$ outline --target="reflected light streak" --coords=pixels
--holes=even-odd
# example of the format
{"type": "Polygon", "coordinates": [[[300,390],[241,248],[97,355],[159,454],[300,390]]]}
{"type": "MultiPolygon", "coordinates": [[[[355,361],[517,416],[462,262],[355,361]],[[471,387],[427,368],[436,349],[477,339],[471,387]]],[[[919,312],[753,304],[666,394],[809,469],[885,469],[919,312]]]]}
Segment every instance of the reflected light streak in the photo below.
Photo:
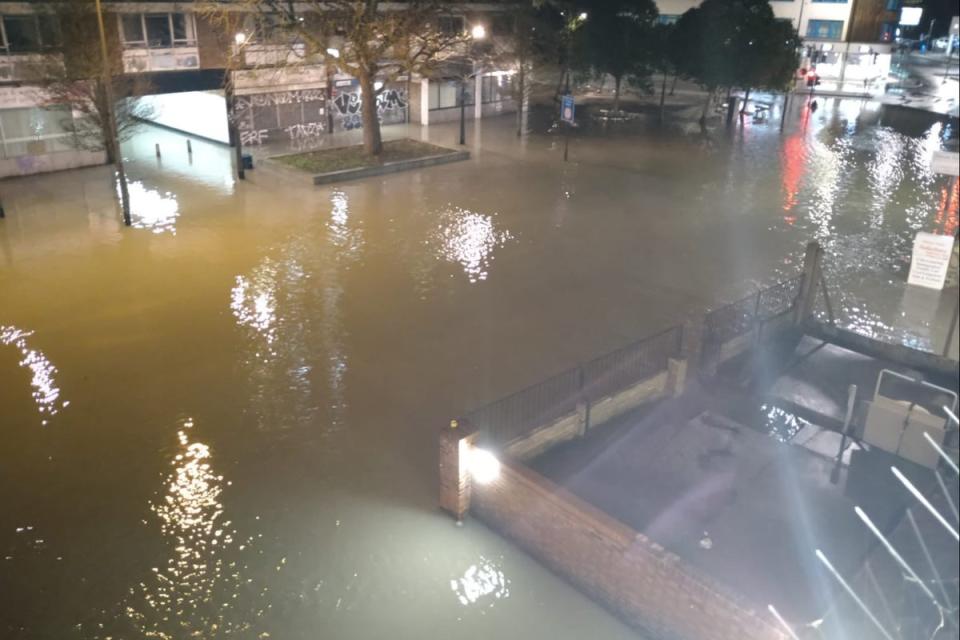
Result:
{"type": "Polygon", "coordinates": [[[497,565],[481,556],[478,563],[470,566],[461,578],[449,581],[451,588],[462,605],[467,606],[478,603],[482,598],[493,598],[489,606],[493,607],[497,600],[508,598],[510,594],[509,587],[510,582],[497,565]]]}
{"type": "MultiPolygon", "coordinates": [[[[176,235],[176,221],[180,214],[177,198],[170,191],[163,194],[156,190],[146,188],[141,181],[128,182],[128,191],[130,196],[131,226],[134,228],[151,230],[155,235],[170,231],[171,235],[176,235]]],[[[119,197],[119,183],[117,187],[119,197]]]]}
{"type": "MultiPolygon", "coordinates": [[[[239,325],[249,327],[265,339],[268,351],[272,352],[272,347],[276,339],[276,299],[272,284],[269,280],[263,281],[252,281],[241,275],[237,275],[235,281],[235,285],[231,290],[231,310],[239,325]]],[[[271,271],[268,264],[268,271],[271,271]]]]}
{"type": "Polygon", "coordinates": [[[454,206],[441,214],[442,221],[436,232],[442,257],[451,262],[461,264],[470,282],[474,283],[486,280],[495,249],[512,239],[512,235],[507,231],[497,231],[492,216],[473,212],[454,206]]]}
{"type": "MultiPolygon", "coordinates": [[[[0,344],[14,346],[21,353],[21,359],[17,364],[30,370],[31,376],[32,397],[37,405],[38,411],[44,416],[52,416],[57,414],[61,408],[69,406],[69,401],[58,402],[60,397],[60,390],[55,381],[56,368],[42,352],[28,347],[27,338],[33,335],[34,331],[25,331],[12,326],[0,325],[0,344]]],[[[44,417],[41,421],[41,425],[46,425],[49,421],[44,417]]]]}
{"type": "Polygon", "coordinates": [[[251,624],[237,621],[235,599],[241,588],[248,580],[243,579],[237,562],[231,561],[228,552],[243,551],[252,541],[252,537],[234,549],[236,532],[229,520],[223,520],[224,510],[221,498],[224,487],[224,477],[215,473],[210,463],[212,455],[208,445],[190,438],[189,431],[195,424],[188,418],[177,434],[179,448],[171,463],[175,469],[165,478],[166,492],[149,507],[160,523],[160,529],[171,551],[166,566],[152,567],[153,579],[138,584],[146,607],[140,611],[130,603],[126,607],[126,615],[145,636],[171,640],[187,637],[219,637],[249,630],[251,624]]]}

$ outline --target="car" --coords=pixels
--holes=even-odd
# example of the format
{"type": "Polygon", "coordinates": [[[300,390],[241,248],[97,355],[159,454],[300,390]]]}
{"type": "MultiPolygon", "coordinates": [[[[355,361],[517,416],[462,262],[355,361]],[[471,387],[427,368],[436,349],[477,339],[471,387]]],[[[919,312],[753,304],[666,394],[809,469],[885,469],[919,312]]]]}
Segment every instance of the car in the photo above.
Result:
{"type": "MultiPolygon", "coordinates": [[[[950,39],[946,36],[944,36],[933,40],[932,46],[936,50],[946,50],[950,39]]],[[[958,41],[960,41],[960,36],[953,35],[953,47],[950,48],[955,51],[958,47],[958,41]]]]}

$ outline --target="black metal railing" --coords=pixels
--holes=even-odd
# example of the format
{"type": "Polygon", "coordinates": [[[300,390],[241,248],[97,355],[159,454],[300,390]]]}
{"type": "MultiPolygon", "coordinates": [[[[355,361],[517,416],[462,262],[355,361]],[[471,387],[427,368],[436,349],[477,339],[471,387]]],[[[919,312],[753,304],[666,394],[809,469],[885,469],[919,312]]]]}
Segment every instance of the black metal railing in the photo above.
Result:
{"type": "Polygon", "coordinates": [[[793,311],[798,303],[804,277],[802,274],[756,292],[756,293],[709,312],[705,317],[702,350],[702,359],[707,360],[717,354],[724,343],[750,332],[756,327],[793,311]]]}
{"type": "Polygon", "coordinates": [[[577,366],[513,394],[476,409],[465,416],[469,423],[481,432],[481,438],[491,444],[505,444],[539,427],[575,411],[578,403],[594,401],[637,383],[666,369],[669,357],[680,357],[682,327],[676,326],[658,334],[643,339],[581,365],[577,366]]]}

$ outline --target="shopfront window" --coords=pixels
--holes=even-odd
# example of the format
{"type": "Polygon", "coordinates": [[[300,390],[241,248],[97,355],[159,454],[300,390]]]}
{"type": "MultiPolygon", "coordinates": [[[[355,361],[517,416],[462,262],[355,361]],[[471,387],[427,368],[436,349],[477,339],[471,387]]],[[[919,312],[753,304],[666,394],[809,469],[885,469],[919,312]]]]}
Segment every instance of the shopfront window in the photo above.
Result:
{"type": "Polygon", "coordinates": [[[72,149],[73,134],[70,130],[71,112],[67,106],[49,109],[33,107],[0,110],[0,147],[5,158],[27,155],[39,155],[72,149]]]}
{"type": "Polygon", "coordinates": [[[481,97],[483,103],[488,103],[511,99],[512,97],[512,87],[513,77],[508,75],[500,75],[482,76],[481,83],[481,97]]]}
{"type": "MultiPolygon", "coordinates": [[[[459,97],[461,89],[461,79],[439,79],[430,81],[429,92],[429,109],[433,110],[440,109],[459,107],[459,97]]],[[[472,106],[474,103],[473,79],[467,81],[464,88],[465,94],[465,106],[472,106]]]]}
{"type": "Polygon", "coordinates": [[[830,40],[839,40],[842,35],[844,22],[833,20],[809,20],[806,37],[812,38],[830,40]]]}

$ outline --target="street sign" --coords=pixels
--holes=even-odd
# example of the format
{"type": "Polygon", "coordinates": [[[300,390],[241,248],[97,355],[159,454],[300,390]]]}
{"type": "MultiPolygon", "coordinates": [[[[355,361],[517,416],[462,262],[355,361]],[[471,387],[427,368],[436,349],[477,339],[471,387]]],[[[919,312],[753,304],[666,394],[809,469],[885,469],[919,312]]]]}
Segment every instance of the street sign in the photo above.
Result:
{"type": "Polygon", "coordinates": [[[571,125],[574,125],[575,108],[574,95],[563,95],[561,103],[561,120],[571,125]]]}
{"type": "Polygon", "coordinates": [[[940,150],[935,150],[931,160],[931,168],[934,173],[956,176],[960,175],[960,153],[956,152],[951,152],[940,150]]]}
{"type": "Polygon", "coordinates": [[[911,264],[908,280],[908,284],[920,286],[938,290],[943,288],[951,257],[955,238],[951,235],[942,235],[923,232],[918,232],[914,241],[911,264]]]}

